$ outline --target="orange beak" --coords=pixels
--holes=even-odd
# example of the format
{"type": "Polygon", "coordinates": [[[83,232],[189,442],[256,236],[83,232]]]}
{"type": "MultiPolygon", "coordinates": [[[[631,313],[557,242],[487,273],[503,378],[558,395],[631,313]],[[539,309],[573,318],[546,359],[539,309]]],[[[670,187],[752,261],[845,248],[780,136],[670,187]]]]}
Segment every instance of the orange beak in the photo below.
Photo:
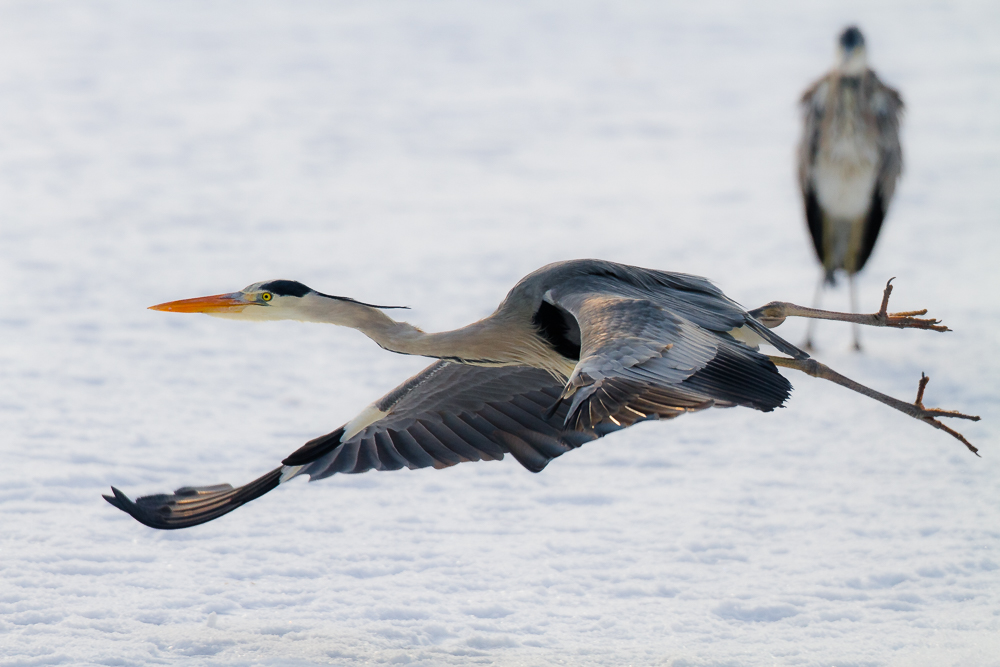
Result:
{"type": "Polygon", "coordinates": [[[149,309],[172,312],[197,313],[242,312],[249,304],[245,299],[242,293],[236,293],[224,294],[181,300],[150,306],[149,309]]]}

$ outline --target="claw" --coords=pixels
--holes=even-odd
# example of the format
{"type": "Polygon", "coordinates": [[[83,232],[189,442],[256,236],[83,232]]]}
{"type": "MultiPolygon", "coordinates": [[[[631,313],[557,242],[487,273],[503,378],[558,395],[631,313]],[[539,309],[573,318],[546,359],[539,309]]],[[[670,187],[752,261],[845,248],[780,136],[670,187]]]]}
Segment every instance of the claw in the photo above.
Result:
{"type": "Polygon", "coordinates": [[[918,387],[917,397],[913,405],[922,413],[917,417],[934,427],[945,431],[960,441],[973,453],[979,457],[978,449],[969,442],[963,435],[934,418],[939,417],[958,418],[979,421],[981,417],[969,415],[955,411],[944,410],[935,408],[926,408],[922,403],[925,390],[930,378],[922,372],[918,387]]]}
{"type": "Polygon", "coordinates": [[[929,376],[927,376],[922,371],[921,375],[921,379],[918,384],[918,389],[917,396],[914,403],[919,409],[924,409],[922,401],[926,386],[929,382],[929,376]]]}
{"type": "Polygon", "coordinates": [[[952,331],[946,326],[940,324],[940,319],[928,318],[919,318],[914,316],[927,314],[927,309],[900,312],[891,314],[887,313],[888,301],[893,288],[891,283],[896,278],[890,278],[886,285],[884,292],[880,310],[873,316],[877,326],[885,326],[897,328],[911,328],[928,329],[941,332],[952,331]]]}

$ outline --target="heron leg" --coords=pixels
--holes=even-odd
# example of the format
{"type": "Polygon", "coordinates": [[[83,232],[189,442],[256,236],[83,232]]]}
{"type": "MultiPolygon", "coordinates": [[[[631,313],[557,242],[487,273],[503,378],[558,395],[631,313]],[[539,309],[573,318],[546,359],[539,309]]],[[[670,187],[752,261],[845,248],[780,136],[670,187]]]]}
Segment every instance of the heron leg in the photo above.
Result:
{"type": "Polygon", "coordinates": [[[928,329],[941,332],[950,331],[948,327],[940,324],[938,319],[916,317],[927,314],[927,309],[892,313],[887,312],[888,300],[892,291],[891,278],[886,284],[880,309],[877,313],[869,314],[844,313],[808,308],[785,302],[771,302],[748,313],[769,328],[774,328],[781,324],[787,317],[800,317],[851,322],[861,325],[883,327],[928,329]]]}
{"type": "MultiPolygon", "coordinates": [[[[808,351],[815,351],[813,339],[813,334],[815,327],[815,318],[810,318],[807,323],[806,338],[802,347],[808,351]]],[[[813,301],[813,309],[818,309],[821,301],[822,295],[826,280],[825,272],[823,272],[817,285],[813,301]]]]}
{"type": "MultiPolygon", "coordinates": [[[[855,273],[848,273],[848,279],[850,306],[850,310],[852,314],[857,313],[857,297],[855,279],[855,273]]],[[[859,332],[860,328],[857,322],[851,322],[853,342],[855,351],[861,351],[860,336],[859,332]]]]}
{"type": "Polygon", "coordinates": [[[831,381],[880,402],[948,433],[960,441],[972,452],[978,456],[978,451],[963,435],[940,422],[936,417],[958,418],[979,421],[980,417],[968,415],[959,412],[934,408],[926,408],[923,404],[923,396],[929,377],[923,374],[919,383],[916,402],[910,403],[888,396],[839,374],[823,364],[813,359],[795,359],[777,356],[769,356],[770,360],[776,365],[801,371],[811,376],[831,381]]]}

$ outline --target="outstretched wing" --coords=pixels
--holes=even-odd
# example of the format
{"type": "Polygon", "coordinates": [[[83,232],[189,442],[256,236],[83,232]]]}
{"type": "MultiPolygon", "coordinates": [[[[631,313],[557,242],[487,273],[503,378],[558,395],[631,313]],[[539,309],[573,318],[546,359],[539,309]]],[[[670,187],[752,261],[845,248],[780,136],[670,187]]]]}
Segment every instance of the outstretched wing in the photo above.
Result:
{"type": "MultiPolygon", "coordinates": [[[[605,291],[588,291],[585,280],[549,291],[548,297],[554,305],[569,312],[579,324],[581,340],[580,359],[562,394],[570,403],[566,424],[584,430],[609,421],[624,427],[642,419],[655,418],[665,419],[708,407],[741,405],[767,411],[780,406],[789,395],[791,386],[766,356],[724,334],[700,325],[664,306],[662,295],[654,293],[645,298],[605,291]]],[[[720,294],[718,310],[723,312],[730,302],[720,294]]],[[[740,310],[745,321],[757,322],[740,310]]],[[[711,311],[707,300],[703,308],[711,311]]]]}
{"type": "Polygon", "coordinates": [[[151,527],[165,529],[185,528],[215,519],[262,495],[295,476],[306,474],[314,481],[338,473],[357,473],[373,470],[396,470],[401,468],[446,467],[465,461],[499,460],[508,452],[533,473],[541,470],[553,458],[622,427],[612,422],[597,423],[580,430],[565,426],[568,405],[556,405],[564,386],[543,370],[526,367],[481,367],[438,361],[394,389],[336,431],[310,441],[283,461],[283,465],[246,485],[234,488],[228,484],[204,487],[184,487],[172,493],[141,497],[134,502],[114,487],[112,496],[104,496],[111,504],[151,527]]]}

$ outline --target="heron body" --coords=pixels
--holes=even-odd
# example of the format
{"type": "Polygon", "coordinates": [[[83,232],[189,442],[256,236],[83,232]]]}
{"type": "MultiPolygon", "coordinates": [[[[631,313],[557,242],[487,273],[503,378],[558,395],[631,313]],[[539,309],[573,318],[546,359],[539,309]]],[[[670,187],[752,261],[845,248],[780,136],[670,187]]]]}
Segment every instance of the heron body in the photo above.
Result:
{"type": "Polygon", "coordinates": [[[169,303],[153,308],[177,312],[201,312],[215,316],[259,321],[289,319],[336,324],[357,329],[389,351],[437,358],[433,364],[367,407],[338,430],[309,442],[284,460],[282,466],[250,485],[179,489],[175,495],[140,498],[137,504],[118,492],[108,500],[149,525],[161,528],[185,527],[212,519],[301,474],[316,480],[338,473],[448,466],[464,461],[500,459],[508,453],[530,470],[539,472],[551,459],[592,440],[641,421],[670,418],[711,407],[744,406],[768,412],[784,404],[792,387],[769,359],[754,348],[764,341],[799,359],[809,356],[773,333],[703,277],[644,269],[598,260],[573,260],[545,266],[519,281],[492,315],[453,332],[429,333],[389,317],[382,307],[320,293],[294,281],[279,280],[256,283],[239,292],[169,303]]]}
{"type": "Polygon", "coordinates": [[[836,67],[806,90],[801,99],[804,127],[798,153],[798,174],[809,230],[827,282],[832,284],[836,270],[844,270],[850,277],[861,270],[871,255],[902,169],[902,155],[899,137],[899,125],[903,102],[898,92],[882,83],[874,71],[867,66],[864,38],[857,28],[850,27],[839,38],[839,59],[836,67]]]}

